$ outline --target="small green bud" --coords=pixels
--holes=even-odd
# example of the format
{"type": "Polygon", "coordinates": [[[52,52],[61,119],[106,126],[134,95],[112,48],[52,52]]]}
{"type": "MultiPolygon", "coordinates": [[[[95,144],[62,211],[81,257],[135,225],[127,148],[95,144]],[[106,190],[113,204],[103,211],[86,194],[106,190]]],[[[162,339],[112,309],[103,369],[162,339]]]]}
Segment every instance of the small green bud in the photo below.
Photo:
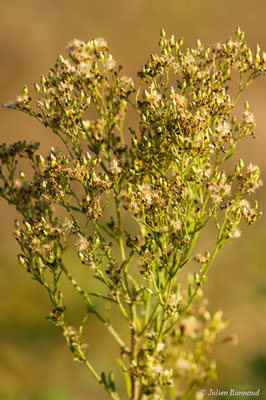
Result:
{"type": "Polygon", "coordinates": [[[175,51],[178,51],[179,50],[179,46],[178,42],[175,42],[175,51]]]}
{"type": "Polygon", "coordinates": [[[20,227],[20,225],[18,221],[19,220],[15,220],[14,223],[14,227],[17,229],[21,228],[20,227]]]}
{"type": "Polygon", "coordinates": [[[135,138],[132,139],[132,143],[136,148],[138,144],[138,140],[135,138]]]}
{"type": "Polygon", "coordinates": [[[23,171],[20,171],[19,173],[20,179],[24,180],[26,176],[25,175],[23,171]]]}
{"type": "Polygon", "coordinates": [[[161,40],[160,38],[159,43],[159,47],[162,48],[164,44],[164,40],[161,40]]]}
{"type": "Polygon", "coordinates": [[[43,76],[45,75],[41,75],[41,80],[40,81],[42,85],[45,85],[46,81],[45,77],[43,76]]]}
{"type": "Polygon", "coordinates": [[[47,227],[47,223],[44,217],[42,217],[41,220],[42,225],[45,229],[47,227]]]}
{"type": "Polygon", "coordinates": [[[174,35],[172,35],[169,41],[169,43],[172,47],[173,45],[174,47],[175,41],[174,35]]]}
{"type": "Polygon", "coordinates": [[[202,46],[200,39],[197,39],[196,44],[196,45],[199,50],[202,46]]]}
{"type": "Polygon", "coordinates": [[[92,160],[91,159],[91,156],[89,152],[86,152],[85,156],[88,161],[92,160]]]}
{"type": "Polygon", "coordinates": [[[165,39],[166,35],[165,31],[163,30],[165,29],[161,29],[160,34],[161,38],[164,39],[165,39]]]}
{"type": "Polygon", "coordinates": [[[35,260],[35,266],[38,267],[42,265],[42,261],[41,257],[37,257],[35,260]]]}
{"type": "Polygon", "coordinates": [[[25,224],[26,230],[29,234],[30,233],[32,232],[32,228],[30,224],[26,221],[25,224]]]}
{"type": "Polygon", "coordinates": [[[239,162],[239,166],[240,170],[244,168],[244,163],[242,159],[240,159],[239,162]]]}
{"type": "Polygon", "coordinates": [[[199,284],[200,282],[200,277],[198,273],[195,273],[194,278],[196,283],[199,284]]]}
{"type": "Polygon", "coordinates": [[[54,167],[56,164],[56,157],[53,155],[55,154],[51,154],[50,159],[50,163],[51,167],[54,167]]]}
{"type": "Polygon", "coordinates": [[[38,155],[38,160],[42,166],[43,164],[44,166],[45,161],[44,157],[42,155],[38,155]]]}
{"type": "Polygon", "coordinates": [[[18,261],[21,266],[24,266],[25,265],[25,261],[23,256],[22,255],[18,255],[18,261]]]}
{"type": "Polygon", "coordinates": [[[241,34],[242,33],[240,27],[238,26],[236,30],[236,34],[239,38],[241,34]]]}
{"type": "Polygon", "coordinates": [[[236,218],[239,218],[241,214],[241,210],[238,208],[235,213],[236,218]]]}
{"type": "Polygon", "coordinates": [[[188,284],[192,284],[194,280],[194,278],[192,274],[188,274],[187,279],[188,284]]]}
{"type": "Polygon", "coordinates": [[[35,83],[34,86],[36,92],[39,93],[40,91],[40,86],[39,85],[35,83]]]}
{"type": "Polygon", "coordinates": [[[64,60],[62,55],[60,53],[57,58],[57,63],[61,64],[63,61],[64,60]]]}
{"type": "Polygon", "coordinates": [[[145,115],[143,114],[141,114],[141,118],[143,122],[146,122],[147,121],[145,115]]]}
{"type": "Polygon", "coordinates": [[[187,85],[186,81],[183,81],[181,85],[181,89],[184,90],[185,89],[187,85]]]}
{"type": "Polygon", "coordinates": [[[103,52],[100,52],[98,56],[100,61],[104,61],[105,60],[105,56],[104,56],[103,52]]]}
{"type": "Polygon", "coordinates": [[[26,85],[25,85],[23,89],[23,94],[26,95],[28,94],[28,89],[26,85]]]}

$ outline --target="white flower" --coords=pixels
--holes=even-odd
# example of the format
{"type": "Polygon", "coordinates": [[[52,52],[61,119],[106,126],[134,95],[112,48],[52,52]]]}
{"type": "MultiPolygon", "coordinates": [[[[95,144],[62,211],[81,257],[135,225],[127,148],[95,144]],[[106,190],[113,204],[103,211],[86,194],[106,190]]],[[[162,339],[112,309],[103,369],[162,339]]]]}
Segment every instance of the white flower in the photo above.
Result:
{"type": "Polygon", "coordinates": [[[142,200],[149,205],[153,204],[152,203],[153,198],[152,193],[150,189],[150,185],[146,184],[143,184],[139,186],[139,190],[140,190],[142,196],[142,200]]]}
{"type": "Polygon", "coordinates": [[[205,256],[199,253],[198,253],[194,256],[194,260],[200,263],[206,263],[208,260],[209,259],[205,256]]]}
{"type": "Polygon", "coordinates": [[[217,132],[218,132],[223,136],[225,136],[230,133],[230,125],[225,121],[223,122],[219,121],[216,127],[217,132]]]}
{"type": "Polygon", "coordinates": [[[114,159],[113,159],[110,164],[110,170],[111,174],[116,175],[114,174],[118,174],[123,170],[118,166],[118,162],[114,159]]]}
{"type": "Polygon", "coordinates": [[[259,167],[255,165],[252,163],[250,163],[247,168],[247,173],[253,174],[251,173],[257,172],[259,175],[260,171],[259,167]]]}
{"type": "Polygon", "coordinates": [[[88,241],[84,238],[80,238],[78,242],[77,241],[76,245],[78,252],[82,252],[82,251],[86,250],[89,245],[88,241]]]}
{"type": "Polygon", "coordinates": [[[20,189],[22,185],[20,181],[17,179],[16,179],[14,183],[14,186],[13,186],[15,190],[16,190],[20,189]]]}
{"type": "Polygon", "coordinates": [[[237,227],[233,227],[230,233],[229,232],[229,237],[232,238],[239,238],[241,236],[241,232],[237,227]]]}
{"type": "Polygon", "coordinates": [[[180,220],[178,219],[172,219],[170,222],[170,224],[172,228],[174,231],[175,232],[179,231],[180,230],[181,230],[182,225],[180,220]]]}
{"type": "Polygon", "coordinates": [[[109,71],[113,69],[114,69],[114,68],[116,64],[115,60],[113,59],[111,54],[109,54],[107,58],[104,62],[104,64],[103,62],[105,68],[109,71]]]}
{"type": "Polygon", "coordinates": [[[126,91],[127,91],[135,86],[134,85],[132,78],[128,76],[122,76],[119,80],[119,85],[126,91]]]}
{"type": "Polygon", "coordinates": [[[244,111],[243,115],[244,121],[248,124],[254,124],[255,121],[253,113],[252,113],[247,110],[245,111],[244,111]]]}
{"type": "Polygon", "coordinates": [[[73,226],[72,222],[67,218],[65,218],[62,222],[62,228],[65,228],[67,230],[71,229],[73,226]]]}
{"type": "MultiPolygon", "coordinates": [[[[101,38],[97,38],[93,40],[93,44],[95,48],[99,48],[99,49],[103,48],[107,48],[107,41],[106,43],[105,39],[101,38]]],[[[88,44],[90,44],[89,42],[88,44]]]]}

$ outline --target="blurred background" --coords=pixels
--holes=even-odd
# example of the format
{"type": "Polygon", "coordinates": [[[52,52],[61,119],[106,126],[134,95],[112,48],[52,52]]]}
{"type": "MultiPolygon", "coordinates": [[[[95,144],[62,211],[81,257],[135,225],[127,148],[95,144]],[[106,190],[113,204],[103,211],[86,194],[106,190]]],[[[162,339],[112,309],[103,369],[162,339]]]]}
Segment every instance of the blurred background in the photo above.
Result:
{"type": "MultiPolygon", "coordinates": [[[[33,82],[38,82],[41,74],[47,74],[59,52],[65,54],[65,45],[74,38],[85,40],[97,37],[105,37],[115,60],[124,66],[124,74],[136,78],[136,74],[152,52],[156,52],[160,28],[164,28],[168,36],[184,37],[184,47],[193,47],[198,37],[206,45],[225,40],[230,36],[234,36],[236,25],[241,27],[251,48],[260,43],[262,49],[266,50],[266,36],[265,27],[266,4],[265,0],[250,1],[246,0],[191,0],[187,2],[175,0],[100,0],[96,1],[72,0],[49,0],[43,1],[0,0],[0,104],[10,100],[27,84],[32,91],[33,82]]],[[[74,363],[59,331],[44,318],[50,311],[50,305],[45,293],[16,263],[17,247],[12,235],[15,212],[1,200],[0,209],[1,226],[0,238],[0,400],[103,400],[108,398],[90,377],[82,365],[74,363]]],[[[241,238],[228,244],[218,258],[210,274],[206,289],[212,311],[222,307],[226,319],[231,320],[226,335],[238,334],[238,346],[218,345],[213,357],[217,359],[219,380],[210,387],[224,389],[232,388],[254,390],[261,388],[261,399],[266,398],[266,348],[265,344],[266,326],[266,289],[265,244],[266,234],[265,215],[255,225],[244,230],[241,238]]],[[[261,167],[262,177],[266,175],[266,138],[265,134],[266,102],[266,80],[259,79],[246,92],[245,97],[249,102],[257,123],[257,140],[246,139],[237,152],[247,162],[252,161],[261,167]]],[[[1,141],[9,143],[22,139],[45,142],[49,146],[53,146],[53,136],[35,121],[23,114],[0,109],[1,141]]],[[[115,353],[115,343],[108,339],[103,328],[91,319],[89,355],[96,368],[108,368],[115,353]],[[95,344],[101,341],[101,350],[95,344]]],[[[70,292],[73,297],[70,314],[73,324],[79,320],[80,301],[70,292]]],[[[257,195],[262,210],[266,216],[265,196],[266,190],[265,185],[257,195]]]]}

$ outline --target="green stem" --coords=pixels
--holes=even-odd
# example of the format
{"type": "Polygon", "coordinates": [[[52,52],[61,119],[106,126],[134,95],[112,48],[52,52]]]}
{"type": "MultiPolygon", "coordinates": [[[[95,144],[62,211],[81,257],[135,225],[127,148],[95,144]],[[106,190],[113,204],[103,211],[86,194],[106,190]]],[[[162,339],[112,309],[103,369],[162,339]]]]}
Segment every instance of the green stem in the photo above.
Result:
{"type": "MultiPolygon", "coordinates": [[[[136,308],[133,302],[133,300],[130,305],[131,315],[131,327],[130,325],[131,333],[131,354],[130,352],[131,363],[133,367],[137,367],[138,362],[137,355],[138,336],[136,332],[136,308]]],[[[136,400],[138,399],[138,395],[139,387],[137,378],[134,373],[131,373],[131,400],[136,400]]]]}
{"type": "Polygon", "coordinates": [[[60,267],[63,271],[69,280],[72,285],[76,290],[88,306],[90,311],[94,313],[107,329],[115,339],[117,342],[125,352],[129,351],[126,345],[119,335],[115,330],[111,324],[103,318],[95,308],[90,298],[84,290],[82,290],[75,280],[73,278],[64,265],[61,262],[60,267]]]}
{"type": "Polygon", "coordinates": [[[122,228],[121,219],[120,204],[120,200],[116,197],[115,201],[116,205],[117,222],[118,226],[117,233],[117,239],[119,244],[122,261],[125,261],[126,259],[125,253],[123,240],[122,237],[122,228]]]}

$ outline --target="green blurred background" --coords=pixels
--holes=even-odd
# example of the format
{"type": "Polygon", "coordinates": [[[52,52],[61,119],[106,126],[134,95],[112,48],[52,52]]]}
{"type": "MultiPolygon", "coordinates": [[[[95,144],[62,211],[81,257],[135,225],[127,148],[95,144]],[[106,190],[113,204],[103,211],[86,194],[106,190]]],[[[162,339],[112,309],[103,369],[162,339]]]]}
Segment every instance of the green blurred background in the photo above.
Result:
{"type": "MultiPolygon", "coordinates": [[[[168,36],[185,37],[185,47],[192,47],[198,37],[206,45],[225,40],[233,35],[238,24],[245,32],[247,41],[253,49],[258,42],[266,50],[265,22],[266,0],[222,0],[192,0],[188,1],[168,0],[99,0],[95,1],[75,0],[0,0],[0,104],[12,99],[26,83],[30,88],[39,78],[42,73],[46,74],[54,63],[57,54],[65,51],[66,44],[74,38],[85,40],[97,37],[105,37],[116,61],[124,66],[124,73],[136,78],[136,73],[152,52],[158,52],[157,44],[160,28],[164,28],[168,36]]],[[[45,293],[16,263],[16,245],[12,235],[15,212],[1,200],[0,261],[1,274],[0,285],[0,400],[103,400],[108,398],[96,385],[82,365],[73,362],[60,333],[45,318],[51,309],[45,293]]],[[[239,340],[238,346],[218,345],[213,357],[217,357],[219,379],[211,388],[262,389],[261,399],[266,398],[266,348],[265,344],[266,328],[265,219],[264,215],[256,225],[244,230],[241,238],[228,244],[212,269],[206,288],[211,310],[222,308],[226,318],[231,321],[225,335],[237,333],[239,340]]],[[[265,135],[266,81],[262,79],[257,81],[247,90],[246,95],[257,120],[257,141],[248,140],[241,144],[238,153],[247,162],[252,161],[260,166],[265,177],[266,171],[266,140],[265,135]]],[[[47,146],[53,145],[53,137],[35,121],[22,114],[9,112],[1,109],[0,119],[1,129],[1,142],[11,142],[25,138],[45,142],[47,146]]],[[[109,367],[113,356],[116,352],[114,342],[108,339],[103,329],[91,317],[89,330],[90,344],[88,353],[98,369],[109,367]]],[[[70,318],[73,324],[80,318],[80,301],[71,292],[70,318]]],[[[262,210],[266,214],[264,200],[266,191],[266,186],[258,193],[262,210]]]]}

